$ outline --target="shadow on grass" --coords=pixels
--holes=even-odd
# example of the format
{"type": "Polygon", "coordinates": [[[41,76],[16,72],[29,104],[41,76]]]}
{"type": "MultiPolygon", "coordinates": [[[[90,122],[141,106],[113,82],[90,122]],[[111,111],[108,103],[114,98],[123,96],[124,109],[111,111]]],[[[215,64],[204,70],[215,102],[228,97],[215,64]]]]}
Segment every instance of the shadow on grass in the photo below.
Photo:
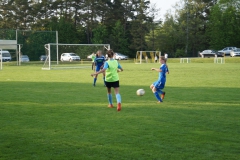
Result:
{"type": "MultiPolygon", "coordinates": [[[[162,104],[157,104],[155,98],[147,86],[144,87],[146,94],[141,97],[137,96],[135,92],[141,86],[121,86],[120,92],[122,97],[123,107],[122,112],[117,112],[115,107],[114,109],[107,108],[107,102],[106,89],[100,81],[95,88],[89,83],[67,83],[1,82],[1,103],[0,112],[1,130],[0,135],[2,139],[0,146],[0,158],[7,159],[190,159],[228,159],[239,158],[239,132],[239,115],[240,111],[239,88],[212,88],[192,87],[188,88],[174,87],[166,87],[166,97],[162,104]]],[[[113,95],[114,105],[116,101],[113,95]]]]}
{"type": "MultiPolygon", "coordinates": [[[[17,104],[25,103],[25,102],[34,104],[35,103],[41,103],[42,105],[50,103],[64,105],[62,104],[79,105],[84,105],[88,106],[94,104],[101,106],[107,104],[107,99],[106,88],[104,87],[102,82],[99,82],[95,88],[89,83],[61,83],[56,82],[52,83],[40,82],[1,82],[1,93],[2,91],[1,99],[2,103],[17,104]]],[[[239,95],[240,93],[239,88],[220,88],[212,87],[214,88],[206,87],[167,87],[163,90],[167,93],[166,94],[163,104],[166,103],[184,105],[189,104],[200,104],[209,105],[213,104],[224,105],[222,104],[228,105],[239,106],[240,102],[239,95]]],[[[135,105],[150,105],[156,102],[155,98],[148,86],[143,87],[137,86],[131,86],[121,85],[120,88],[120,93],[122,97],[122,102],[127,104],[131,106],[132,104],[135,105]],[[140,88],[144,88],[146,92],[144,96],[136,96],[136,90],[140,88]]],[[[114,90],[112,89],[113,100],[115,100],[114,95],[114,90]]]]}

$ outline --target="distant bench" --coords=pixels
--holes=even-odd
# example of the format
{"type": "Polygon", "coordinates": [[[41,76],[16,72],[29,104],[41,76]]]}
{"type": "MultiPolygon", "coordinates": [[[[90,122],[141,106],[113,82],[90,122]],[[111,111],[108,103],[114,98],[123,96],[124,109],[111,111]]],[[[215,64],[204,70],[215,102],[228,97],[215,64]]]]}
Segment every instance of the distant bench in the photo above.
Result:
{"type": "Polygon", "coordinates": [[[190,63],[191,61],[191,59],[189,58],[180,58],[180,63],[185,63],[185,59],[186,61],[186,63],[190,63]]]}

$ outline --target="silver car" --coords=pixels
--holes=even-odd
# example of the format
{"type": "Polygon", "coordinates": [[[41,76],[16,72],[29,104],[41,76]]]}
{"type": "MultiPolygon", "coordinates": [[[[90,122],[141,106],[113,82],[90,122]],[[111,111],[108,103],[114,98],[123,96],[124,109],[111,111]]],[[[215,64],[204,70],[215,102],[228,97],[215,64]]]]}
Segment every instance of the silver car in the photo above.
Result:
{"type": "Polygon", "coordinates": [[[230,52],[235,49],[237,48],[235,47],[227,47],[223,49],[218,51],[218,53],[221,53],[226,55],[230,55],[230,52]]]}
{"type": "Polygon", "coordinates": [[[64,61],[71,61],[69,62],[76,61],[80,61],[80,56],[79,56],[74,53],[62,53],[61,56],[60,60],[63,62],[64,61]]]}
{"type": "Polygon", "coordinates": [[[20,59],[22,63],[23,62],[29,62],[30,60],[28,56],[26,55],[21,55],[20,59]]]}
{"type": "Polygon", "coordinates": [[[118,60],[127,60],[128,58],[129,57],[120,53],[115,53],[114,58],[118,60]]]}
{"type": "Polygon", "coordinates": [[[206,57],[215,57],[216,55],[216,51],[212,50],[208,49],[210,50],[205,50],[198,54],[203,58],[206,57]]]}
{"type": "Polygon", "coordinates": [[[232,57],[236,56],[240,56],[240,48],[237,48],[235,49],[230,52],[230,56],[232,57]]]}

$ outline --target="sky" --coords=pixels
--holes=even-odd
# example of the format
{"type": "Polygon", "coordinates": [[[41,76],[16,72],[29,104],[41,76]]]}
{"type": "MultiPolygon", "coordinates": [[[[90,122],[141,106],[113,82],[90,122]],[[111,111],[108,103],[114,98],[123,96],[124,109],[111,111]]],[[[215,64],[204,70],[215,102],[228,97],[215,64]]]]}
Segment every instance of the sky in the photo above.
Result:
{"type": "Polygon", "coordinates": [[[173,9],[172,5],[173,7],[176,3],[177,2],[181,1],[179,0],[150,0],[151,5],[155,3],[156,4],[156,8],[160,8],[160,12],[159,13],[161,14],[159,14],[162,19],[164,19],[164,16],[166,12],[167,14],[167,10],[171,9],[172,11],[173,9]]]}

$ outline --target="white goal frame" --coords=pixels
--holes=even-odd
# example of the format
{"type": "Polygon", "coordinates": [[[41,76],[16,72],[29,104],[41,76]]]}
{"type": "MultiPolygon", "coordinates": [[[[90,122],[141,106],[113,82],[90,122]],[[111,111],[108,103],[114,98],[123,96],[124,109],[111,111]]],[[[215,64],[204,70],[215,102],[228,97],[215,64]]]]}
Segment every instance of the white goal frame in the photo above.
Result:
{"type": "Polygon", "coordinates": [[[2,48],[0,48],[1,53],[1,57],[0,62],[1,60],[0,64],[1,62],[0,66],[0,70],[2,70],[2,48]]]}
{"type": "Polygon", "coordinates": [[[158,57],[157,61],[158,63],[161,56],[161,51],[137,51],[136,54],[135,64],[142,64],[143,60],[143,56],[144,57],[144,61],[147,63],[151,62],[154,63],[155,63],[155,56],[159,56],[158,57]]]}
{"type": "Polygon", "coordinates": [[[225,64],[225,57],[221,58],[223,57],[215,57],[214,59],[214,63],[221,64],[225,64]]]}
{"type": "MultiPolygon", "coordinates": [[[[50,70],[56,68],[51,65],[51,45],[54,46],[56,46],[57,64],[58,66],[59,62],[59,53],[58,46],[101,46],[105,48],[106,50],[110,50],[110,44],[71,44],[55,43],[47,43],[49,44],[45,44],[44,46],[47,51],[47,55],[46,55],[47,57],[42,68],[42,70],[50,70]]],[[[64,67],[67,68],[74,68],[72,67],[64,67]]],[[[78,67],[73,67],[76,68],[78,67]]]]}

